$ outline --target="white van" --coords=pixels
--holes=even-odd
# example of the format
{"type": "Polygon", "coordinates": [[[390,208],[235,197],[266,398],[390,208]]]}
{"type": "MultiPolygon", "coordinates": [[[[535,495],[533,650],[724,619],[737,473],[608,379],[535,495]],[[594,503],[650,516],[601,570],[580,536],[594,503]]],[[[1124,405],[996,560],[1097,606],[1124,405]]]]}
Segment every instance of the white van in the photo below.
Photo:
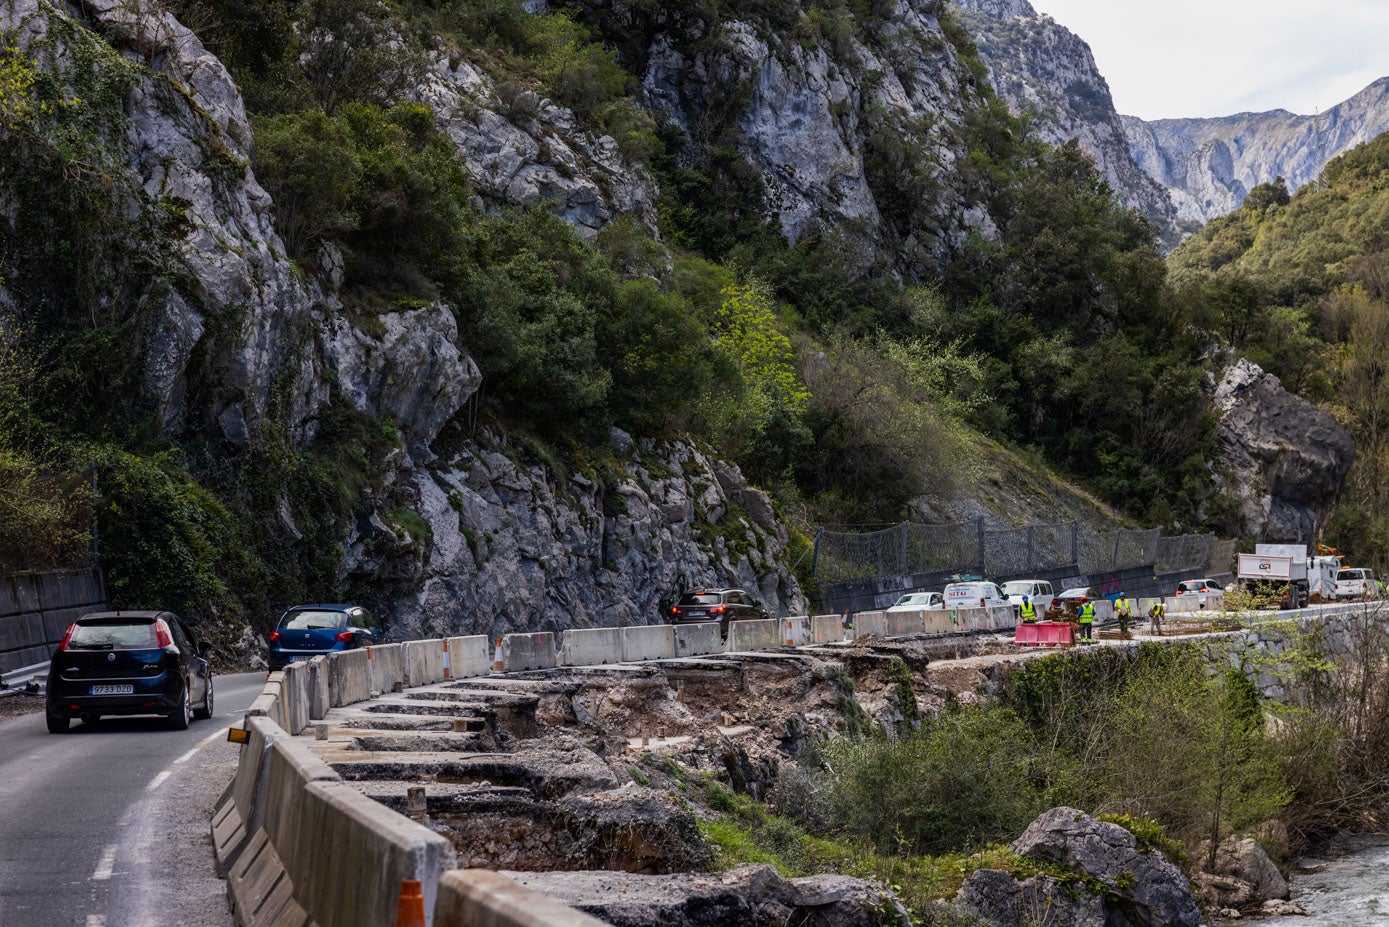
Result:
{"type": "Polygon", "coordinates": [[[945,607],[949,609],[1006,606],[1008,602],[997,585],[991,582],[976,582],[954,583],[946,586],[944,592],[945,607]]]}
{"type": "Polygon", "coordinates": [[[1378,595],[1378,585],[1375,575],[1372,570],[1361,568],[1348,568],[1339,570],[1336,576],[1335,593],[1337,599],[1353,599],[1374,597],[1378,595]]]}
{"type": "Polygon", "coordinates": [[[943,594],[936,592],[917,592],[903,595],[896,603],[887,610],[890,612],[936,610],[945,608],[943,594]]]}
{"type": "Polygon", "coordinates": [[[1053,607],[1059,607],[1059,601],[1055,601],[1055,596],[1052,585],[1049,581],[1037,580],[1020,580],[1003,583],[1001,590],[1008,603],[1016,607],[1021,605],[1025,596],[1034,605],[1039,616],[1053,607]]]}

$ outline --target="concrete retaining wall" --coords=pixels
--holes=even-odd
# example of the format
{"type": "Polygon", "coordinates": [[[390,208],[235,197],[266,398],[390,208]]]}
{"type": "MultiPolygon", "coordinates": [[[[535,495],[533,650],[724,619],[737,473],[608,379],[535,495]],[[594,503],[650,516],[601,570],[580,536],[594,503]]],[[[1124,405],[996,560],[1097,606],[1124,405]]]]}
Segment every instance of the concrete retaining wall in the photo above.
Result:
{"type": "Polygon", "coordinates": [[[783,645],[783,641],[780,637],[780,622],[776,619],[764,619],[762,620],[733,621],[728,624],[729,630],[726,650],[730,652],[739,652],[777,649],[783,645]]]}
{"type": "Polygon", "coordinates": [[[621,629],[621,645],[622,661],[629,662],[672,658],[676,656],[675,627],[668,625],[656,625],[654,626],[629,626],[621,629]]]}
{"type": "Polygon", "coordinates": [[[723,653],[724,647],[720,625],[716,622],[675,625],[674,630],[676,657],[682,657],[723,653]]]}
{"type": "Polygon", "coordinates": [[[826,615],[824,616],[812,616],[810,620],[810,634],[812,643],[826,643],[845,640],[845,632],[840,615],[826,615]]]}
{"type": "Polygon", "coordinates": [[[618,628],[595,628],[593,629],[569,629],[564,632],[560,659],[565,666],[575,666],[609,664],[623,662],[622,630],[618,628]]]}
{"type": "Polygon", "coordinates": [[[87,570],[13,574],[0,577],[0,677],[22,668],[46,663],[69,625],[83,614],[107,610],[109,602],[100,570],[87,570]]]}
{"type": "Polygon", "coordinates": [[[466,678],[485,675],[491,672],[494,655],[488,638],[484,635],[457,637],[447,639],[450,667],[450,677],[455,678],[466,678]]]}
{"type": "Polygon", "coordinates": [[[444,660],[443,641],[438,639],[406,642],[400,645],[402,656],[404,687],[415,687],[434,683],[444,680],[444,660]]]}
{"type": "Polygon", "coordinates": [[[550,668],[558,666],[558,655],[556,649],[555,634],[548,632],[538,633],[505,635],[502,640],[504,671],[511,672],[550,668]]]}

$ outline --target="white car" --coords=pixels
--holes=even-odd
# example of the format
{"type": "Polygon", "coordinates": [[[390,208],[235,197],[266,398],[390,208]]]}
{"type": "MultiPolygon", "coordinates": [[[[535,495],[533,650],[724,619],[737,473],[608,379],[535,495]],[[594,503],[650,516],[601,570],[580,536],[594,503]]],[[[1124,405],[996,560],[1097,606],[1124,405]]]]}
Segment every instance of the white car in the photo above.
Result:
{"type": "Polygon", "coordinates": [[[904,595],[886,611],[893,612],[945,609],[943,593],[935,592],[919,592],[904,595]]]}
{"type": "Polygon", "coordinates": [[[1371,598],[1378,595],[1378,583],[1373,570],[1361,568],[1347,568],[1337,571],[1335,586],[1335,594],[1337,599],[1371,598]]]}
{"type": "Polygon", "coordinates": [[[1224,589],[1224,585],[1212,579],[1205,578],[1182,581],[1177,586],[1174,595],[1221,593],[1224,589]]]}
{"type": "Polygon", "coordinates": [[[974,581],[949,584],[945,587],[944,594],[945,607],[950,609],[1004,606],[1008,603],[998,586],[991,582],[974,581]]]}
{"type": "Polygon", "coordinates": [[[1030,602],[1036,609],[1039,616],[1052,607],[1056,599],[1051,582],[1042,580],[1018,580],[1004,583],[1000,589],[1008,602],[1016,607],[1021,606],[1024,597],[1028,598],[1030,602]]]}

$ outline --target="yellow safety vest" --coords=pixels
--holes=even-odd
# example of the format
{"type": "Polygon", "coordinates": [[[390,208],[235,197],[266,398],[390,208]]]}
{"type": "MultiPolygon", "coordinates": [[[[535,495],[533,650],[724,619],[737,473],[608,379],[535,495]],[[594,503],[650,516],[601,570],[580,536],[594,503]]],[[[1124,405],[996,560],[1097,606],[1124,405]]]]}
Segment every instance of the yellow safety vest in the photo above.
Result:
{"type": "Polygon", "coordinates": [[[1030,602],[1025,602],[1020,605],[1020,614],[1023,621],[1028,622],[1032,622],[1036,620],[1036,613],[1035,606],[1030,602]]]}
{"type": "Polygon", "coordinates": [[[1086,603],[1081,606],[1079,612],[1079,623],[1084,624],[1091,624],[1094,620],[1094,608],[1092,604],[1086,603]]]}
{"type": "Polygon", "coordinates": [[[1116,611],[1118,615],[1129,616],[1131,613],[1131,607],[1129,602],[1126,598],[1122,597],[1116,601],[1116,611]]]}

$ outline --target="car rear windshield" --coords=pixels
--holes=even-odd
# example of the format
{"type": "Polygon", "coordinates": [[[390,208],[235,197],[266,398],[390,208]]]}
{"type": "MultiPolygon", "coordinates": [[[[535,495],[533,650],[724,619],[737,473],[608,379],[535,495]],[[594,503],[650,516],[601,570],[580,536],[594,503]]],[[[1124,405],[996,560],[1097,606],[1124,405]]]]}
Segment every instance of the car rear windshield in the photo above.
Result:
{"type": "Polygon", "coordinates": [[[716,593],[711,594],[707,593],[690,593],[682,596],[679,602],[680,605],[690,606],[691,605],[715,605],[720,604],[721,600],[720,595],[716,593]]]}
{"type": "Polygon", "coordinates": [[[68,643],[68,649],[154,649],[158,647],[155,624],[151,620],[127,621],[104,621],[77,624],[68,643]]]}
{"type": "Polygon", "coordinates": [[[1365,578],[1364,570],[1358,569],[1352,569],[1350,570],[1341,570],[1338,574],[1337,578],[1341,580],[1359,580],[1365,578]]]}
{"type": "Polygon", "coordinates": [[[344,612],[321,610],[301,610],[287,613],[280,621],[280,629],[300,630],[313,629],[337,629],[345,627],[347,623],[347,616],[344,612]]]}

